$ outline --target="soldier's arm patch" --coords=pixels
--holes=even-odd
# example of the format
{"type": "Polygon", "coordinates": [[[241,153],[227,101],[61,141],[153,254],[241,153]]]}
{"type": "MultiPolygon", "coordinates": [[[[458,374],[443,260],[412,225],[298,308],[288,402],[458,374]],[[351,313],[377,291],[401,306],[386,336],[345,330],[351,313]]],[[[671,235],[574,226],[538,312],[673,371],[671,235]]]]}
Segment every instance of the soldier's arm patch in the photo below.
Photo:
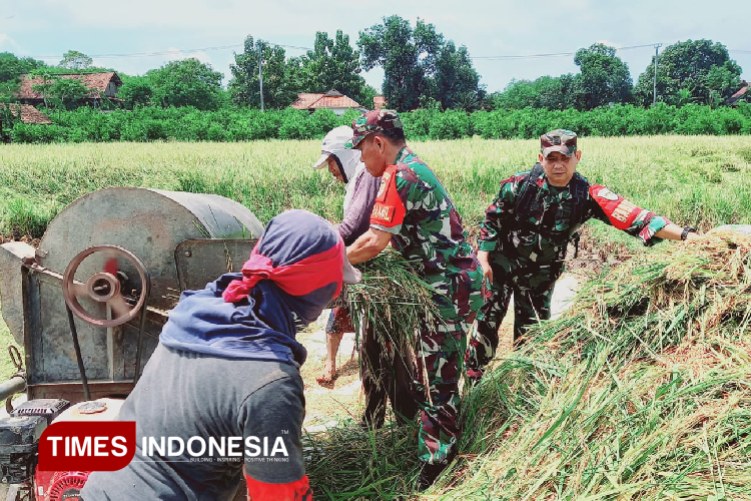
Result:
{"type": "Polygon", "coordinates": [[[642,211],[642,209],[620,196],[601,185],[592,185],[590,188],[590,195],[595,202],[602,210],[611,225],[621,230],[628,230],[632,225],[637,217],[642,211]]]}
{"type": "Polygon", "coordinates": [[[381,183],[371,215],[370,224],[382,229],[400,227],[404,221],[406,213],[406,208],[396,187],[396,170],[390,166],[383,174],[381,183]]]}

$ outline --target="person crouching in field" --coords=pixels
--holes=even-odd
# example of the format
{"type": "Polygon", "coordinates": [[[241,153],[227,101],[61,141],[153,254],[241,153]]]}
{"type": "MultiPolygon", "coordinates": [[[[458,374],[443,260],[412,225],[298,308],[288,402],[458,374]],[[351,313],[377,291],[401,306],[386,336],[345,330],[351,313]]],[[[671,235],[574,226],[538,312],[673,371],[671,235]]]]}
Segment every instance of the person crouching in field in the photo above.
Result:
{"type": "Polygon", "coordinates": [[[132,393],[126,398],[118,419],[137,422],[136,458],[125,468],[115,472],[93,472],[83,489],[81,498],[92,501],[113,500],[182,499],[233,500],[244,474],[248,496],[255,501],[312,499],[312,494],[304,469],[300,431],[304,416],[304,398],[300,367],[306,359],[306,349],[295,340],[297,326],[312,322],[341,290],[343,283],[357,283],[360,274],[346,261],[344,243],[334,228],[321,217],[299,209],[280,214],[271,220],[240,273],[225,274],[201,290],[184,292],[161,332],[159,343],[132,393]],[[150,454],[141,447],[149,438],[179,440],[186,450],[174,456],[150,454]],[[240,455],[216,457],[223,453],[211,453],[211,446],[195,457],[196,440],[208,443],[234,440],[240,444],[240,455]]]}
{"type": "Polygon", "coordinates": [[[471,383],[481,379],[484,366],[492,359],[499,342],[498,330],[513,293],[514,299],[514,342],[519,343],[526,328],[539,320],[550,318],[550,305],[555,283],[562,273],[569,242],[578,243],[578,229],[589,219],[596,218],[642,240],[645,245],[651,245],[661,239],[685,240],[697,237],[695,228],[677,226],[665,218],[635,205],[601,185],[591,184],[575,170],[583,152],[577,147],[577,135],[570,130],[557,129],[540,136],[541,148],[537,162],[531,170],[517,174],[501,182],[500,191],[486,211],[480,234],[478,256],[485,278],[485,302],[478,315],[477,329],[472,336],[466,358],[467,374],[471,383]]]}
{"type": "Polygon", "coordinates": [[[352,147],[358,149],[368,171],[381,180],[368,231],[346,250],[350,263],[357,264],[374,258],[391,243],[404,258],[414,262],[421,279],[431,285],[435,291],[433,298],[440,316],[437,322],[424,325],[415,348],[417,359],[416,397],[420,408],[418,443],[418,457],[422,464],[418,487],[424,488],[431,484],[446,467],[456,453],[456,445],[460,430],[458,419],[459,403],[458,383],[468,327],[481,303],[482,272],[466,236],[461,219],[447,191],[430,168],[407,147],[401,121],[396,113],[390,110],[375,110],[363,114],[353,124],[352,147]]]}

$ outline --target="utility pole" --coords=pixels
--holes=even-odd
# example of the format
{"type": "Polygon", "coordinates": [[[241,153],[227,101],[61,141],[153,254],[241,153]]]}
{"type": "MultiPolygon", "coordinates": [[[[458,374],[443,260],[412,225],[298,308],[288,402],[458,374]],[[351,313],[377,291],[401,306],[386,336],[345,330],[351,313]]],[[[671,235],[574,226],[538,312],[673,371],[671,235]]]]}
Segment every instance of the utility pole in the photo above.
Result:
{"type": "Polygon", "coordinates": [[[263,60],[263,44],[259,44],[258,65],[259,84],[260,94],[260,104],[261,112],[264,112],[264,107],[263,84],[263,74],[262,70],[263,60]]]}
{"type": "Polygon", "coordinates": [[[653,105],[657,104],[656,103],[657,95],[657,78],[658,56],[658,51],[662,44],[655,44],[654,74],[653,93],[653,105]]]}

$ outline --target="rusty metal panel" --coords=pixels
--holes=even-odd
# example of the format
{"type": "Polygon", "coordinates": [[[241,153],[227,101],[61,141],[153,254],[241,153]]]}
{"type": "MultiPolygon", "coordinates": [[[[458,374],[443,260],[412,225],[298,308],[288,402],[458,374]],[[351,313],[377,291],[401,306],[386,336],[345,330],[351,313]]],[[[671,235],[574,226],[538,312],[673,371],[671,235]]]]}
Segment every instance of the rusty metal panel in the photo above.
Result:
{"type": "MultiPolygon", "coordinates": [[[[59,280],[46,274],[27,271],[27,308],[28,335],[25,344],[27,376],[29,384],[37,384],[70,381],[76,381],[80,379],[74,348],[59,280]]],[[[76,327],[80,341],[85,370],[90,383],[101,379],[118,381],[132,379],[135,375],[135,366],[138,332],[137,320],[111,330],[97,327],[76,319],[76,327]]],[[[158,336],[166,319],[163,313],[148,311],[143,341],[142,369],[158,342],[158,336]]],[[[93,303],[89,305],[93,309],[98,306],[93,303]]]]}
{"type": "Polygon", "coordinates": [[[23,302],[22,285],[22,264],[25,259],[34,259],[34,248],[27,244],[20,242],[10,242],[0,246],[0,295],[0,304],[2,308],[2,315],[16,343],[23,346],[24,334],[23,302]]]}
{"type": "Polygon", "coordinates": [[[225,273],[236,271],[240,271],[244,262],[248,259],[249,255],[257,240],[216,239],[212,240],[190,240],[180,243],[175,252],[175,261],[177,265],[178,278],[180,290],[194,290],[204,288],[206,283],[225,273]]]}

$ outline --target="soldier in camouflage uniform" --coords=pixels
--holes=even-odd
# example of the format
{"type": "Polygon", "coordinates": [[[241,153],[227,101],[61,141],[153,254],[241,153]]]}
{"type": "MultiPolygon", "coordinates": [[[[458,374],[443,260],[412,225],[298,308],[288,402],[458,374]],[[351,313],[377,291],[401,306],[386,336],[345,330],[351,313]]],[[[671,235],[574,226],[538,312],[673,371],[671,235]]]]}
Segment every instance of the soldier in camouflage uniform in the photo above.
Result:
{"type": "Polygon", "coordinates": [[[466,348],[466,333],[482,301],[481,292],[482,271],[471,247],[467,241],[461,218],[447,192],[430,168],[405,145],[402,123],[394,111],[376,110],[364,114],[354,122],[352,147],[359,149],[367,170],[382,181],[372,213],[370,229],[347,249],[348,257],[353,264],[373,258],[390,243],[407,259],[418,264],[420,277],[435,288],[434,300],[439,308],[441,318],[435,325],[424,325],[417,350],[417,398],[420,409],[420,429],[418,439],[418,455],[423,464],[420,482],[422,486],[429,485],[445,467],[454,455],[459,429],[457,418],[459,409],[458,382],[463,354],[466,348]]]}
{"type": "Polygon", "coordinates": [[[678,227],[666,218],[638,207],[601,185],[591,184],[575,170],[582,153],[577,147],[577,135],[572,131],[557,129],[541,136],[541,151],[538,156],[538,162],[531,170],[517,174],[501,182],[499,193],[488,208],[481,229],[478,256],[486,279],[485,302],[478,315],[478,327],[470,340],[467,356],[467,373],[471,380],[480,379],[484,366],[492,359],[498,344],[498,329],[514,293],[514,341],[518,342],[526,327],[540,320],[550,318],[550,304],[555,283],[563,271],[569,241],[578,245],[578,229],[587,220],[595,218],[641,239],[646,246],[662,239],[684,240],[695,238],[696,229],[678,227]]]}

